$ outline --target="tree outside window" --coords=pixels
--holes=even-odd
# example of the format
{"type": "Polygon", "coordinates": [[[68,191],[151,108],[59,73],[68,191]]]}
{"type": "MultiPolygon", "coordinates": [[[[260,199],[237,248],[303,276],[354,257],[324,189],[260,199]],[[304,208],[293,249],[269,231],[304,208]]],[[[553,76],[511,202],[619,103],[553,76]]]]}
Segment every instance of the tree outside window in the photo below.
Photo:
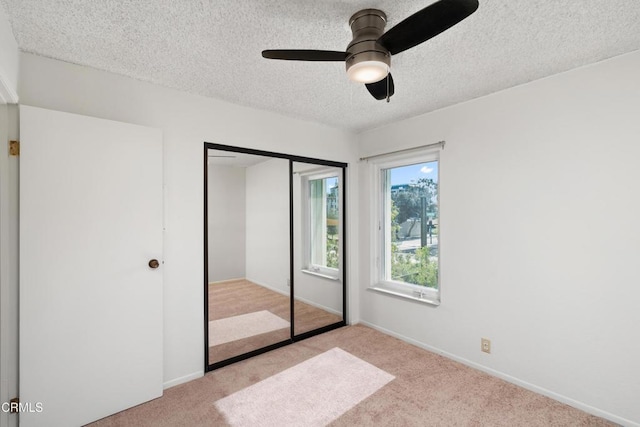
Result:
{"type": "Polygon", "coordinates": [[[438,289],[438,256],[439,252],[438,237],[438,161],[429,162],[392,168],[383,170],[384,184],[387,203],[385,210],[389,229],[386,235],[385,252],[390,258],[385,264],[388,271],[384,272],[385,279],[429,288],[438,289]]]}

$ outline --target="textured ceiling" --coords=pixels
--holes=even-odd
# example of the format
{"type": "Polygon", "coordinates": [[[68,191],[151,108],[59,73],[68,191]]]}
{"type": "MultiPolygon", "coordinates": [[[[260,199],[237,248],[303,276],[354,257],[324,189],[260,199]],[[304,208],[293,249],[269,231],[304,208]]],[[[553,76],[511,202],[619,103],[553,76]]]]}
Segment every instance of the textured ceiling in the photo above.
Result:
{"type": "Polygon", "coordinates": [[[7,12],[18,44],[23,51],[89,66],[183,90],[354,131],[358,131],[434,110],[640,48],[640,0],[481,0],[478,11],[453,28],[418,46],[392,57],[392,70],[397,90],[390,103],[374,100],[363,86],[347,80],[343,63],[296,62],[267,60],[260,57],[263,49],[295,48],[344,50],[351,39],[348,18],[362,8],[379,8],[388,15],[388,29],[415,12],[431,4],[433,0],[394,1],[390,0],[233,0],[0,0],[7,12]]]}

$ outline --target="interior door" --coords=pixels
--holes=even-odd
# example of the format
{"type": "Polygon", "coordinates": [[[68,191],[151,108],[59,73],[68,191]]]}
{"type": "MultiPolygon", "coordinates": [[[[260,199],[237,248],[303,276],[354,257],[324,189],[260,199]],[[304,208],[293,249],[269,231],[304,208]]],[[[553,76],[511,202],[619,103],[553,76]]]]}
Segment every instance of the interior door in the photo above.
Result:
{"type": "Polygon", "coordinates": [[[21,426],[64,426],[81,425],[160,396],[162,392],[162,239],[163,230],[162,135],[161,130],[31,107],[21,106],[20,203],[20,403],[31,403],[33,411],[20,414],[21,426]]]}

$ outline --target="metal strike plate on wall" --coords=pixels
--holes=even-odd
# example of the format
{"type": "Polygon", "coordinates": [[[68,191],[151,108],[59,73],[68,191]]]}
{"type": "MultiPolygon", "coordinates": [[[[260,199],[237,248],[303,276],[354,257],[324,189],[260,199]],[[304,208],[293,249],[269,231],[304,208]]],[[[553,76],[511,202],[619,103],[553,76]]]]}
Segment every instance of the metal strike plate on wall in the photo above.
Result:
{"type": "Polygon", "coordinates": [[[19,156],[20,152],[20,142],[18,141],[9,141],[9,155],[12,156],[19,156]]]}

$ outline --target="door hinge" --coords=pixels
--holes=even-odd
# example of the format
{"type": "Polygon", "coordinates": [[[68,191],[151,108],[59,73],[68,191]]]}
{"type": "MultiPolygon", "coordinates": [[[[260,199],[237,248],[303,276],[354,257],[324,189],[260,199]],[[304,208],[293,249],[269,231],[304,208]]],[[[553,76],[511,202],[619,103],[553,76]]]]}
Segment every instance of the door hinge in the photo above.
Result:
{"type": "Polygon", "coordinates": [[[19,403],[20,402],[18,397],[15,397],[11,399],[10,398],[9,413],[18,413],[19,403]]]}
{"type": "Polygon", "coordinates": [[[12,156],[19,156],[20,154],[20,142],[18,141],[9,141],[9,155],[12,156]]]}

